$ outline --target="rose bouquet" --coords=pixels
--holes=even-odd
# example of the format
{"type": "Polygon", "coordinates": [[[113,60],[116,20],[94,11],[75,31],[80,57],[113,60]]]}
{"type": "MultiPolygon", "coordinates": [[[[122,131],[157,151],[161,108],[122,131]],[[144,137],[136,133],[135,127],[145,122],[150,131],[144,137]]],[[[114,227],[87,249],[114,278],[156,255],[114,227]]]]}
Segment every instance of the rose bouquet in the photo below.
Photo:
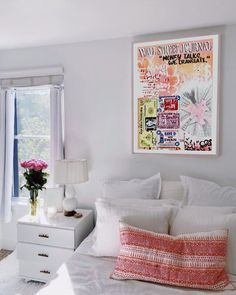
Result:
{"type": "Polygon", "coordinates": [[[43,186],[47,183],[47,178],[49,175],[48,173],[43,171],[44,170],[48,167],[47,163],[45,161],[32,159],[33,160],[25,161],[20,164],[22,168],[24,168],[27,170],[23,173],[24,179],[25,177],[26,182],[20,189],[26,188],[30,192],[31,214],[31,215],[35,216],[37,212],[38,197],[38,193],[40,189],[41,191],[47,187],[43,186]]]}

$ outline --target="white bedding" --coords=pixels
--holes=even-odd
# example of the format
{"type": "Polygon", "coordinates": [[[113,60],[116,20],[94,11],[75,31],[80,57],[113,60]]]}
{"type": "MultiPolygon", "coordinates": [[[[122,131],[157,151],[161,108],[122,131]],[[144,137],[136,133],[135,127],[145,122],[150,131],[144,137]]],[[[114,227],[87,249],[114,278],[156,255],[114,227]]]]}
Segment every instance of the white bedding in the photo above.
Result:
{"type": "Polygon", "coordinates": [[[95,257],[88,255],[92,244],[93,234],[90,235],[80,246],[68,261],[68,262],[62,265],[55,276],[55,278],[45,286],[42,290],[37,293],[37,295],[106,295],[127,295],[131,294],[140,295],[147,295],[151,294],[160,295],[186,295],[190,294],[195,295],[212,294],[223,295],[236,294],[236,291],[232,291],[228,290],[220,292],[215,292],[194,290],[190,289],[173,287],[143,282],[131,280],[123,281],[117,281],[109,278],[110,275],[114,268],[115,262],[115,258],[105,258],[95,257]]]}

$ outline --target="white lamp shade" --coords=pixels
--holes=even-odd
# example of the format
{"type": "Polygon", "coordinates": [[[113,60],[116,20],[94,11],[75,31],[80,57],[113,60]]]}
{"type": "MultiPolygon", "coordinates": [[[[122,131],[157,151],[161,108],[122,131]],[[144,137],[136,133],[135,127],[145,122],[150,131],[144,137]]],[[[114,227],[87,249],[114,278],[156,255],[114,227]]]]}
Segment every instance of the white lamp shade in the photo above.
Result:
{"type": "Polygon", "coordinates": [[[83,159],[79,160],[64,160],[56,161],[55,166],[55,172],[54,179],[55,183],[60,184],[77,184],[85,182],[88,180],[88,176],[87,161],[86,159],[83,159]]]}

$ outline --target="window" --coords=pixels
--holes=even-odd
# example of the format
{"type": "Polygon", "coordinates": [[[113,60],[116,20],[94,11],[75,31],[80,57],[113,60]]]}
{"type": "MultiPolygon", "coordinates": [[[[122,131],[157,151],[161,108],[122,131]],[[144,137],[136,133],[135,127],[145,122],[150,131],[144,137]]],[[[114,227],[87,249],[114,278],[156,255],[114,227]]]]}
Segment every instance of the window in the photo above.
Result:
{"type": "Polygon", "coordinates": [[[14,131],[15,135],[14,140],[14,196],[16,197],[20,195],[22,196],[27,193],[18,189],[23,185],[24,181],[23,175],[24,169],[20,167],[20,162],[34,158],[37,159],[42,159],[49,163],[50,159],[50,86],[39,86],[37,87],[20,87],[15,89],[15,120],[14,131]]]}

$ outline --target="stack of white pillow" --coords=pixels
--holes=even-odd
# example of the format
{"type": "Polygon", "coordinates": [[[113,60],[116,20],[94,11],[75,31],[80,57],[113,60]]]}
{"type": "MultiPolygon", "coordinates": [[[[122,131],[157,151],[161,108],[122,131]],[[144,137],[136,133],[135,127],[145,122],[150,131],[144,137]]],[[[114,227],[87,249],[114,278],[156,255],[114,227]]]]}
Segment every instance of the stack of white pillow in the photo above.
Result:
{"type": "Polygon", "coordinates": [[[128,224],[143,229],[158,233],[170,234],[175,236],[181,234],[187,233],[206,232],[222,229],[228,229],[229,233],[228,245],[227,262],[226,269],[233,279],[236,278],[236,187],[222,187],[212,182],[189,177],[185,176],[181,176],[181,180],[184,191],[182,188],[182,197],[180,194],[181,190],[180,183],[174,182],[168,187],[167,182],[162,189],[160,173],[147,179],[135,179],[128,181],[116,181],[105,183],[103,187],[103,198],[96,200],[97,219],[93,245],[90,251],[90,255],[101,256],[110,256],[114,257],[118,256],[121,245],[119,235],[119,221],[123,221],[128,224]],[[173,199],[168,197],[168,192],[171,192],[173,199]]]}

